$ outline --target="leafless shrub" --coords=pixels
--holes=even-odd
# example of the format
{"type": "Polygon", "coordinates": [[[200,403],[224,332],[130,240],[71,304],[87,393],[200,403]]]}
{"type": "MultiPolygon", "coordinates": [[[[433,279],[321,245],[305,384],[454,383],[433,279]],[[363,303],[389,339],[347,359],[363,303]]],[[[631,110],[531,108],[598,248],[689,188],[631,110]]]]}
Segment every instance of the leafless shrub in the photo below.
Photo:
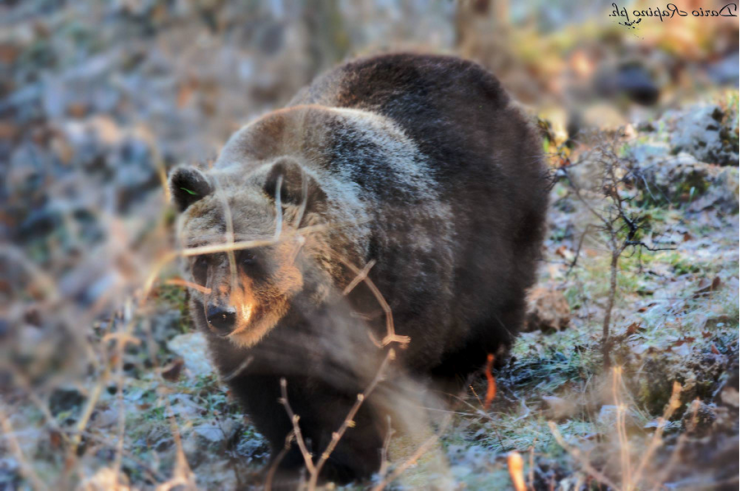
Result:
{"type": "Polygon", "coordinates": [[[605,246],[610,255],[609,286],[602,326],[602,351],[605,367],[609,367],[611,348],[610,328],[612,321],[612,314],[617,294],[617,284],[620,257],[628,250],[641,255],[642,250],[652,251],[673,250],[672,246],[653,245],[646,242],[645,232],[649,230],[649,217],[636,206],[641,192],[635,184],[635,174],[633,170],[633,162],[628,157],[621,154],[620,147],[624,142],[618,134],[610,136],[597,132],[592,136],[593,144],[571,165],[567,165],[558,169],[555,177],[567,181],[570,190],[591,216],[594,222],[587,225],[578,243],[574,258],[570,265],[569,272],[577,264],[585,238],[589,236],[605,246]]]}

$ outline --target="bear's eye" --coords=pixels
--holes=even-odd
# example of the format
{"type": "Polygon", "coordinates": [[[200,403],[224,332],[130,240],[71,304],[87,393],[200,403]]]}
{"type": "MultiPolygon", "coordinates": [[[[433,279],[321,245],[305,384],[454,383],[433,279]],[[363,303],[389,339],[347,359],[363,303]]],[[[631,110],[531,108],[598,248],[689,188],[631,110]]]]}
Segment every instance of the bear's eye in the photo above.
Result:
{"type": "Polygon", "coordinates": [[[240,262],[245,266],[254,266],[257,262],[257,258],[254,252],[248,250],[244,250],[240,255],[240,262]]]}
{"type": "Polygon", "coordinates": [[[197,257],[193,264],[193,276],[198,284],[205,285],[207,277],[208,265],[208,258],[205,254],[197,257]]]}

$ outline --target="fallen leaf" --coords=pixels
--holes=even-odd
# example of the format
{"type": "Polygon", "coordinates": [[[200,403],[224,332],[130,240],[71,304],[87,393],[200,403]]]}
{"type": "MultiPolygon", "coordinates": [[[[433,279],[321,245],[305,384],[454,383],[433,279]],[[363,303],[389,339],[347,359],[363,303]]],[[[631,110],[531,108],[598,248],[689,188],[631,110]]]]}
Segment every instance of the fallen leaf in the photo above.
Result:
{"type": "Polygon", "coordinates": [[[171,382],[177,381],[180,377],[182,373],[182,369],[184,366],[184,360],[181,358],[177,358],[166,366],[161,369],[161,374],[164,379],[171,382]]]}
{"type": "Polygon", "coordinates": [[[679,347],[686,343],[693,343],[695,340],[695,338],[686,336],[686,337],[680,339],[673,342],[672,347],[679,347]]]}
{"type": "Polygon", "coordinates": [[[637,312],[642,313],[646,311],[653,306],[657,305],[658,304],[654,302],[651,302],[645,306],[641,307],[637,310],[637,312]]]}
{"type": "MultiPolygon", "coordinates": [[[[682,344],[679,346],[675,348],[677,349],[673,350],[673,352],[680,356],[685,357],[689,356],[691,353],[691,349],[688,344],[682,344]]],[[[667,349],[667,351],[672,350],[672,347],[667,349]]]]}
{"type": "Polygon", "coordinates": [[[88,106],[83,103],[71,103],[67,108],[67,112],[71,117],[76,118],[82,118],[87,114],[88,110],[88,106]]]}
{"type": "Polygon", "coordinates": [[[706,278],[702,278],[698,286],[698,288],[695,292],[693,296],[695,298],[704,294],[717,290],[721,285],[721,280],[717,275],[711,282],[706,278]]]}
{"type": "Polygon", "coordinates": [[[634,322],[628,326],[626,331],[626,335],[629,336],[634,334],[638,331],[640,327],[640,323],[634,322]]]}
{"type": "Polygon", "coordinates": [[[726,404],[737,408],[740,404],[740,399],[739,394],[737,390],[731,387],[725,387],[723,391],[722,391],[720,395],[722,402],[726,404]]]}
{"type": "Polygon", "coordinates": [[[49,436],[50,438],[50,444],[52,448],[56,449],[60,448],[63,442],[61,433],[58,431],[54,430],[50,430],[49,436]]]}
{"type": "Polygon", "coordinates": [[[569,261],[572,261],[574,257],[574,253],[569,250],[566,245],[562,245],[556,249],[555,252],[558,255],[569,261]]]}

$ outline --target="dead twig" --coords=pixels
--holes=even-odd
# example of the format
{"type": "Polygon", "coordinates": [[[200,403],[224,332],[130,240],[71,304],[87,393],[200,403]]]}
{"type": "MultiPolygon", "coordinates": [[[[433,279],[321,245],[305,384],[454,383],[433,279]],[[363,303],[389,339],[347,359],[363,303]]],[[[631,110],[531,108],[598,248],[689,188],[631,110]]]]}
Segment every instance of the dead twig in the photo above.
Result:
{"type": "Polygon", "coordinates": [[[293,432],[297,443],[305,462],[307,469],[312,476],[315,472],[315,467],[313,461],[312,455],[308,450],[302,435],[299,423],[300,417],[294,413],[289,403],[287,392],[287,382],[285,378],[281,378],[280,382],[281,396],[279,401],[284,407],[290,419],[293,428],[293,432]]]}
{"type": "Polygon", "coordinates": [[[3,408],[0,408],[0,424],[9,442],[10,448],[19,464],[21,472],[28,481],[34,490],[44,490],[48,489],[45,483],[39,477],[28,463],[16,438],[14,430],[10,421],[6,416],[3,408]]]}
{"type": "Polygon", "coordinates": [[[392,312],[387,302],[372,280],[365,274],[364,277],[362,271],[339,254],[334,253],[335,257],[358,276],[363,276],[361,281],[364,281],[371,291],[380,305],[384,312],[386,317],[386,335],[380,343],[383,348],[388,345],[395,342],[399,344],[401,348],[407,347],[411,340],[410,336],[396,335],[392,312]]]}
{"type": "Polygon", "coordinates": [[[309,482],[309,490],[315,489],[320,472],[349,426],[354,426],[354,418],[365,400],[373,392],[377,385],[382,379],[389,362],[395,359],[395,353],[393,349],[389,349],[387,354],[371,383],[363,393],[357,395],[357,399],[338,430],[332,433],[332,439],[323,453],[315,467],[315,472],[311,474],[311,478],[309,482]]]}
{"type": "Polygon", "coordinates": [[[572,447],[567,444],[560,433],[555,422],[549,420],[548,425],[554,437],[560,446],[574,458],[584,469],[589,474],[600,482],[618,491],[622,489],[591,465],[587,458],[583,456],[578,448],[572,447]]]}
{"type": "Polygon", "coordinates": [[[183,279],[177,278],[173,279],[167,280],[163,283],[166,285],[177,286],[181,286],[191,288],[205,295],[209,295],[211,293],[211,289],[183,279]]]}
{"type": "Polygon", "coordinates": [[[373,379],[363,393],[357,395],[356,401],[351,408],[337,431],[333,432],[331,440],[314,465],[312,454],[308,450],[300,428],[300,416],[294,413],[289,403],[287,391],[287,382],[285,378],[280,379],[281,397],[279,402],[284,406],[293,426],[293,435],[304,459],[305,465],[309,475],[308,490],[316,489],[321,471],[348,428],[355,426],[354,418],[362,405],[375,389],[383,377],[389,362],[395,359],[395,351],[390,349],[373,379]]]}
{"type": "Polygon", "coordinates": [[[265,491],[271,491],[275,473],[276,473],[277,469],[287,453],[288,453],[292,445],[292,442],[295,437],[294,430],[288,433],[285,439],[285,443],[282,449],[277,455],[271,465],[268,471],[265,482],[265,491]]]}
{"type": "Polygon", "coordinates": [[[343,292],[344,296],[348,295],[358,284],[366,279],[369,272],[376,263],[374,259],[368,262],[349,284],[345,288],[343,292]]]}

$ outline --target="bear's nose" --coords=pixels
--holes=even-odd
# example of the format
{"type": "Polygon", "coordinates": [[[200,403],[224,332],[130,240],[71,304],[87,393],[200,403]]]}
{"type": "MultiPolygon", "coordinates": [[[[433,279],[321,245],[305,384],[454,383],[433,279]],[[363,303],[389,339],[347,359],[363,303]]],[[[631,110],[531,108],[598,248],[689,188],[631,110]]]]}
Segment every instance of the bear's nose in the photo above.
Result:
{"type": "Polygon", "coordinates": [[[230,334],[234,327],[236,319],[236,312],[234,308],[230,307],[224,307],[213,305],[209,305],[206,312],[209,325],[213,327],[219,334],[224,335],[230,334]]]}

